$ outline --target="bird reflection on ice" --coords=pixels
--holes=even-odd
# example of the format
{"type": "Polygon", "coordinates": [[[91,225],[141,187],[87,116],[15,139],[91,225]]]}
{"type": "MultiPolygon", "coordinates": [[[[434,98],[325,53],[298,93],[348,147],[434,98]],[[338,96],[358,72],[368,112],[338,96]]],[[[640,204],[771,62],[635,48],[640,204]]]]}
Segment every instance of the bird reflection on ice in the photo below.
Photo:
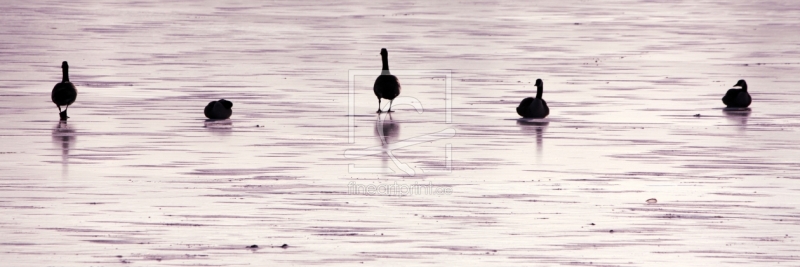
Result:
{"type": "Polygon", "coordinates": [[[76,140],[74,123],[67,124],[67,121],[61,121],[52,129],[52,142],[57,148],[61,150],[62,177],[66,177],[68,173],[69,158],[70,148],[75,145],[76,140]]]}

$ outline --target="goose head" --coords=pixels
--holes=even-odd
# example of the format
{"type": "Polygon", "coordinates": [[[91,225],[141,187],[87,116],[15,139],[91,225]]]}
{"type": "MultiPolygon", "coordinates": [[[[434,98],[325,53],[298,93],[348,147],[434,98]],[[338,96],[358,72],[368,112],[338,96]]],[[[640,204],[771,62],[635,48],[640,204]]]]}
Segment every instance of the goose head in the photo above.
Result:
{"type": "Polygon", "coordinates": [[[231,109],[232,105],[233,105],[232,102],[229,101],[224,99],[221,99],[217,101],[217,102],[224,106],[227,110],[231,109]]]}
{"type": "Polygon", "coordinates": [[[380,54],[383,58],[384,57],[388,56],[388,52],[386,48],[382,48],[380,54]]]}
{"type": "Polygon", "coordinates": [[[748,88],[747,87],[747,85],[745,81],[745,80],[742,79],[738,81],[734,86],[735,87],[740,87],[744,89],[748,88]]]}

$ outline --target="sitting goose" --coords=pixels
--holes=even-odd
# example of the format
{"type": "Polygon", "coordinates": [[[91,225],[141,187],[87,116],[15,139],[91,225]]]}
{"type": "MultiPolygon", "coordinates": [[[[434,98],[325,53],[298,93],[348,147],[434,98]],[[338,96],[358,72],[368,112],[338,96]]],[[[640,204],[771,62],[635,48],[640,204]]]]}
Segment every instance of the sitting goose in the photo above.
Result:
{"type": "Polygon", "coordinates": [[[537,88],[537,93],[535,98],[530,97],[523,99],[519,106],[517,108],[517,113],[524,118],[544,118],[549,115],[549,109],[544,99],[542,99],[543,89],[543,83],[541,79],[536,79],[535,85],[537,88]]]}
{"type": "Polygon", "coordinates": [[[381,113],[381,98],[390,100],[390,104],[389,108],[387,112],[391,112],[391,106],[393,101],[400,93],[401,87],[398,80],[396,76],[390,74],[388,63],[388,54],[387,49],[383,48],[381,49],[382,63],[383,65],[381,74],[375,81],[373,89],[374,93],[379,101],[379,107],[376,113],[381,113]]]}
{"type": "Polygon", "coordinates": [[[745,80],[739,80],[734,87],[740,87],[743,89],[729,89],[725,95],[722,100],[725,105],[730,108],[746,108],[751,104],[752,100],[747,90],[747,85],[745,80]]]}
{"type": "Polygon", "coordinates": [[[52,102],[56,104],[59,110],[60,120],[65,121],[69,118],[67,115],[67,110],[68,106],[72,104],[76,99],[77,95],[77,91],[75,86],[69,81],[68,72],[68,65],[67,61],[63,61],[61,66],[62,70],[62,82],[56,84],[52,91],[51,96],[52,102]],[[65,106],[65,109],[62,111],[60,106],[65,106]]]}
{"type": "Polygon", "coordinates": [[[231,116],[232,112],[231,108],[233,103],[224,99],[221,99],[217,101],[212,101],[205,107],[204,112],[205,116],[210,119],[227,119],[231,116]]]}

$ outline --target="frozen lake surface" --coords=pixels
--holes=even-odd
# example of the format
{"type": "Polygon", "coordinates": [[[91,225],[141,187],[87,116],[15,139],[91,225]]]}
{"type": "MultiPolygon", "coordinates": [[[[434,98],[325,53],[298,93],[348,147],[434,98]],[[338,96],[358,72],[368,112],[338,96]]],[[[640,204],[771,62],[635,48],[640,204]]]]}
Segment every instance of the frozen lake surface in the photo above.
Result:
{"type": "Polygon", "coordinates": [[[800,89],[800,1],[551,1],[533,4],[511,1],[457,2],[439,4],[386,1],[297,2],[231,1],[77,1],[10,1],[0,10],[0,234],[0,260],[10,266],[263,266],[352,266],[358,264],[396,266],[714,266],[800,266],[800,89]],[[388,48],[390,66],[404,87],[391,116],[377,116],[372,84],[381,67],[379,50],[388,48]],[[49,92],[61,78],[60,61],[70,62],[70,78],[80,91],[66,124],[60,123],[49,92]],[[535,95],[535,79],[542,78],[551,116],[543,120],[518,121],[515,108],[522,98],[535,95]],[[739,79],[746,79],[754,101],[749,111],[724,111],[721,96],[739,79]],[[207,102],[223,98],[233,101],[233,117],[227,121],[206,121],[202,111],[207,102]],[[403,195],[386,194],[387,185],[405,189],[403,195]]]}

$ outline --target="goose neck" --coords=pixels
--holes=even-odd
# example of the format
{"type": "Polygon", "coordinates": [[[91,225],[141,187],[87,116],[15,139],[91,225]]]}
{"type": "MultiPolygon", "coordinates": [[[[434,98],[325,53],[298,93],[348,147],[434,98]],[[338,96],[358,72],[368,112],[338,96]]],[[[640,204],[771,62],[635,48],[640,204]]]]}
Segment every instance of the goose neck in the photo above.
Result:
{"type": "Polygon", "coordinates": [[[543,85],[537,85],[537,90],[536,99],[542,99],[543,91],[543,85]]]}
{"type": "Polygon", "coordinates": [[[382,54],[382,75],[388,75],[390,74],[389,69],[388,60],[388,56],[384,54],[383,56],[382,54]]]}
{"type": "Polygon", "coordinates": [[[68,67],[62,67],[62,82],[69,82],[68,69],[68,67]]]}

